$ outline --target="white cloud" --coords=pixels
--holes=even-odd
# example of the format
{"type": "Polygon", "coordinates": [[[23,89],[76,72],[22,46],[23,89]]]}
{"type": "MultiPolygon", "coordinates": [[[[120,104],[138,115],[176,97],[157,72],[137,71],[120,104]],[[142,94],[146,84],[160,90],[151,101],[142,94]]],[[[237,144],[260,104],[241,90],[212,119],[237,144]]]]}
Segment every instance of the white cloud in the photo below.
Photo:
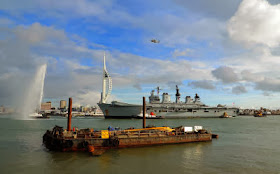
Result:
{"type": "Polygon", "coordinates": [[[266,91],[276,92],[280,92],[280,79],[270,78],[265,78],[264,80],[257,82],[256,83],[256,89],[266,91]]]}
{"type": "Polygon", "coordinates": [[[228,27],[228,32],[231,38],[236,41],[243,43],[247,45],[262,44],[271,47],[279,46],[280,40],[280,30],[277,29],[280,28],[280,5],[271,5],[268,1],[264,0],[243,0],[234,16],[229,20],[228,27]]]}
{"type": "Polygon", "coordinates": [[[193,87],[195,88],[199,88],[212,90],[216,88],[213,84],[213,81],[206,80],[202,80],[200,81],[193,81],[189,83],[188,84],[188,85],[193,87]]]}
{"type": "Polygon", "coordinates": [[[48,41],[55,39],[57,43],[57,41],[62,41],[67,40],[67,38],[64,32],[65,31],[55,29],[52,27],[47,27],[43,26],[39,23],[34,23],[30,26],[19,26],[15,29],[15,33],[18,37],[20,39],[26,42],[26,43],[35,44],[39,44],[39,42],[48,41]]]}
{"type": "Polygon", "coordinates": [[[263,96],[269,97],[270,96],[274,96],[272,94],[266,91],[264,91],[263,94],[263,96]]]}
{"type": "MultiPolygon", "coordinates": [[[[28,26],[16,26],[13,28],[7,28],[11,35],[6,39],[2,41],[0,51],[0,61],[6,64],[0,63],[0,70],[3,75],[0,76],[0,82],[8,85],[0,85],[0,97],[4,91],[10,90],[9,94],[18,89],[7,89],[9,83],[13,86],[12,81],[17,80],[18,74],[24,74],[27,76],[33,76],[37,66],[43,62],[48,62],[48,71],[45,86],[45,97],[50,98],[66,98],[70,96],[76,98],[77,102],[84,103],[88,97],[93,94],[93,97],[87,101],[91,104],[99,102],[101,87],[101,82],[103,50],[95,49],[88,47],[92,44],[82,38],[72,37],[63,31],[55,28],[42,25],[39,23],[35,23],[28,26]],[[85,59],[93,63],[93,65],[85,65],[80,62],[85,59]]],[[[156,84],[154,83],[166,84],[174,79],[181,81],[188,79],[204,79],[211,78],[210,73],[210,69],[204,63],[197,61],[189,61],[183,60],[169,61],[137,56],[133,54],[122,53],[118,51],[111,51],[107,56],[107,67],[113,79],[113,84],[115,88],[128,86],[138,88],[143,84],[156,84]]],[[[22,83],[28,86],[28,82],[20,81],[22,83]]]]}
{"type": "Polygon", "coordinates": [[[137,83],[132,86],[140,91],[142,90],[142,88],[140,84],[138,83],[137,83]]]}
{"type": "Polygon", "coordinates": [[[9,26],[14,25],[14,22],[11,20],[7,18],[0,18],[0,26],[9,26]]]}
{"type": "Polygon", "coordinates": [[[240,54],[222,59],[223,63],[226,64],[231,65],[231,68],[233,68],[235,73],[241,76],[240,80],[242,80],[246,82],[257,82],[262,81],[266,78],[279,78],[280,68],[279,70],[280,62],[280,56],[278,55],[274,55],[272,54],[270,49],[266,47],[257,47],[255,48],[247,51],[240,54]]]}
{"type": "Polygon", "coordinates": [[[95,106],[96,104],[100,99],[100,93],[96,91],[85,91],[82,93],[75,93],[72,95],[76,97],[73,97],[73,102],[74,100],[75,105],[80,105],[84,106],[90,104],[88,105],[95,106]]]}
{"type": "MultiPolygon", "coordinates": [[[[237,88],[239,81],[243,85],[256,85],[256,89],[276,91],[277,83],[271,89],[264,84],[269,82],[264,80],[269,77],[274,81],[278,79],[280,61],[279,56],[273,55],[269,47],[278,46],[279,31],[270,23],[277,22],[274,26],[278,26],[278,6],[273,6],[262,0],[250,1],[244,0],[239,9],[229,23],[228,30],[232,39],[247,44],[259,45],[250,50],[238,50],[232,49],[231,55],[219,62],[219,68],[213,70],[217,65],[216,57],[223,56],[223,48],[220,47],[219,42],[227,41],[225,18],[232,14],[237,6],[238,0],[205,2],[201,0],[190,2],[176,1],[175,6],[172,1],[162,3],[164,9],[156,9],[151,11],[146,9],[135,12],[127,6],[125,2],[119,3],[113,0],[105,1],[76,0],[48,1],[41,0],[35,1],[28,0],[24,2],[18,0],[8,1],[0,1],[0,9],[6,13],[17,17],[17,23],[23,20],[32,21],[22,16],[29,14],[36,16],[36,21],[49,19],[53,26],[46,26],[39,23],[34,23],[30,25],[17,25],[12,21],[6,19],[0,20],[0,25],[6,27],[0,29],[1,36],[5,36],[0,42],[0,61],[5,63],[0,66],[0,95],[12,94],[11,89],[7,90],[9,84],[17,86],[18,77],[25,79],[31,75],[38,64],[42,62],[48,62],[48,74],[46,80],[46,97],[67,97],[72,95],[80,103],[88,101],[92,104],[99,101],[101,86],[101,70],[103,50],[110,50],[107,63],[109,72],[113,78],[113,85],[115,89],[131,87],[138,88],[154,84],[167,85],[183,84],[184,80],[189,80],[193,81],[190,85],[203,88],[212,89],[215,78],[220,80],[224,83],[215,83],[218,91],[226,86],[230,90],[224,93],[234,92],[238,93],[242,92],[242,87],[237,88]],[[130,40],[149,40],[153,37],[160,39],[162,43],[155,45],[161,48],[176,47],[175,51],[166,53],[169,57],[161,56],[162,60],[155,57],[142,57],[134,54],[124,53],[89,41],[76,35],[71,35],[60,28],[74,24],[76,19],[80,20],[83,27],[94,28],[98,24],[102,32],[106,33],[106,27],[128,31],[140,31],[140,36],[130,40]],[[182,60],[184,56],[203,54],[205,50],[209,53],[209,47],[217,52],[217,54],[209,54],[211,58],[207,62],[182,60]],[[260,4],[265,4],[264,9],[254,8],[260,4]],[[178,11],[170,13],[169,9],[178,11]],[[187,10],[183,8],[177,4],[185,6],[187,10]],[[170,56],[177,57],[175,61],[170,56]],[[216,11],[222,6],[222,10],[216,11]],[[272,35],[277,36],[271,39],[272,35]],[[60,86],[54,89],[53,86],[60,86]],[[244,26],[249,25],[248,29],[244,26]]],[[[224,53],[229,56],[229,51],[224,53]]],[[[71,31],[76,31],[72,27],[71,31]]]]}
{"type": "Polygon", "coordinates": [[[67,16],[71,16],[72,18],[81,17],[88,17],[101,16],[107,13],[111,6],[112,1],[111,0],[105,1],[100,1],[80,0],[79,1],[73,0],[62,0],[58,1],[54,0],[47,0],[49,1],[39,0],[37,5],[45,10],[47,11],[45,12],[51,12],[47,15],[54,15],[66,17],[67,16]]]}
{"type": "Polygon", "coordinates": [[[248,82],[255,82],[260,81],[264,79],[264,76],[262,74],[254,73],[253,73],[248,70],[245,70],[241,72],[242,79],[248,82]]]}
{"type": "Polygon", "coordinates": [[[214,18],[204,18],[193,21],[185,16],[177,16],[169,14],[160,16],[147,14],[142,16],[141,18],[136,18],[130,21],[136,28],[142,28],[147,32],[152,33],[159,39],[161,44],[172,47],[175,45],[188,44],[191,42],[191,39],[206,40],[212,40],[212,42],[223,39],[225,35],[222,35],[226,32],[225,23],[221,21],[214,18]]]}
{"type": "Polygon", "coordinates": [[[170,90],[174,90],[177,84],[180,88],[180,86],[184,86],[183,85],[182,81],[176,81],[176,79],[174,79],[169,81],[168,80],[167,85],[170,90]]]}
{"type": "Polygon", "coordinates": [[[182,6],[194,12],[194,13],[203,14],[206,16],[213,16],[219,18],[226,18],[226,19],[232,16],[238,7],[238,6],[241,1],[242,0],[213,0],[209,1],[201,0],[190,1],[180,0],[172,0],[177,3],[178,3],[178,5],[182,6]]]}
{"type": "MultiPolygon", "coordinates": [[[[45,97],[65,98],[70,96],[79,89],[87,88],[89,86],[97,86],[100,81],[99,74],[92,70],[92,67],[84,66],[80,65],[79,59],[89,57],[90,60],[101,61],[103,51],[88,49],[86,45],[82,46],[70,39],[72,37],[67,36],[63,30],[59,30],[52,27],[44,26],[38,23],[35,23],[28,26],[1,27],[6,33],[9,33],[1,40],[0,55],[0,85],[0,103],[7,104],[16,104],[15,100],[21,100],[30,83],[31,77],[33,77],[37,66],[45,62],[48,62],[48,71],[45,86],[45,97]],[[87,71],[91,73],[90,76],[81,75],[76,78],[76,74],[81,73],[81,71],[87,71]]],[[[92,89],[92,91],[100,91],[98,87],[97,89],[92,89]]]]}
{"type": "Polygon", "coordinates": [[[241,77],[239,81],[247,85],[253,85],[256,90],[276,92],[280,92],[280,83],[279,79],[280,69],[279,70],[280,62],[280,56],[272,54],[270,49],[266,47],[256,47],[255,49],[249,50],[244,53],[231,57],[223,59],[225,64],[231,64],[231,67],[234,71],[236,75],[241,77]]]}
{"type": "MultiPolygon", "coordinates": [[[[173,47],[175,45],[182,44],[186,44],[190,42],[190,39],[211,40],[220,40],[224,38],[224,34],[226,30],[224,21],[211,17],[198,18],[195,20],[188,14],[183,11],[180,13],[169,13],[165,11],[170,8],[171,5],[174,9],[178,8],[176,3],[172,3],[169,5],[162,2],[164,9],[155,8],[151,11],[143,10],[135,12],[131,12],[129,6],[125,6],[126,2],[120,5],[115,1],[111,0],[101,1],[79,0],[80,1],[72,0],[62,0],[58,1],[52,0],[47,1],[43,0],[34,1],[28,0],[24,4],[21,0],[16,0],[11,2],[0,2],[0,9],[12,14],[13,15],[32,14],[38,16],[39,19],[45,19],[47,18],[58,19],[60,23],[65,23],[74,19],[80,19],[87,24],[86,27],[95,30],[96,26],[96,22],[124,29],[135,29],[144,31],[145,35],[145,40],[149,40],[153,37],[158,37],[161,41],[162,45],[173,47]]],[[[155,6],[154,2],[150,4],[144,3],[143,8],[150,5],[155,6]]],[[[98,31],[106,32],[104,27],[101,29],[97,27],[98,31]]]]}
{"type": "Polygon", "coordinates": [[[188,48],[183,50],[175,49],[172,55],[174,58],[184,56],[188,56],[192,55],[194,51],[191,49],[188,48]]]}
{"type": "Polygon", "coordinates": [[[36,13],[43,12],[40,17],[45,16],[53,16],[60,17],[64,16],[64,17],[68,16],[74,18],[79,17],[92,16],[96,16],[101,15],[106,13],[105,9],[109,9],[111,6],[112,1],[110,0],[105,1],[101,1],[79,0],[80,1],[72,0],[62,0],[58,1],[52,0],[44,1],[46,0],[35,0],[37,1],[29,0],[24,1],[18,0],[16,0],[7,2],[7,0],[4,0],[0,2],[0,9],[10,12],[14,14],[23,13],[36,13]]]}
{"type": "Polygon", "coordinates": [[[237,86],[236,86],[232,88],[232,93],[234,94],[238,94],[236,95],[241,94],[248,92],[247,91],[247,90],[244,86],[240,85],[239,85],[237,86]]]}
{"type": "Polygon", "coordinates": [[[163,84],[175,80],[180,81],[188,79],[193,80],[212,79],[210,72],[210,68],[200,65],[204,63],[197,61],[193,61],[181,60],[179,59],[174,61],[155,59],[144,57],[137,56],[132,54],[127,54],[116,52],[112,52],[112,59],[108,60],[109,66],[111,63],[114,72],[118,72],[123,71],[125,76],[132,75],[132,78],[136,78],[137,82],[144,83],[159,83],[163,84]]]}
{"type": "Polygon", "coordinates": [[[234,72],[233,68],[225,66],[222,66],[212,71],[213,76],[220,80],[222,80],[223,83],[233,83],[239,81],[237,74],[234,72]]]}

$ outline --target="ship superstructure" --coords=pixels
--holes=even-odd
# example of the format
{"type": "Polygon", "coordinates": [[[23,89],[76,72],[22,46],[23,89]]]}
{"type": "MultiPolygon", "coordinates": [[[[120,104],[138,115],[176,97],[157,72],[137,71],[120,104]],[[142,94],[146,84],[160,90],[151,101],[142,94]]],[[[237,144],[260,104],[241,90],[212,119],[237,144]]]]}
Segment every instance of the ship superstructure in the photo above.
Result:
{"type": "Polygon", "coordinates": [[[147,113],[152,112],[156,114],[154,115],[160,116],[166,118],[174,118],[197,117],[221,117],[226,113],[231,116],[237,116],[239,109],[235,107],[228,107],[220,105],[216,107],[214,107],[208,106],[201,102],[198,94],[195,94],[194,99],[190,96],[186,96],[184,101],[180,101],[180,99],[181,95],[180,95],[178,86],[176,84],[176,91],[175,98],[176,98],[175,102],[171,102],[171,96],[167,93],[163,93],[162,96],[162,100],[160,100],[160,96],[154,94],[155,92],[153,89],[149,98],[149,102],[146,107],[147,109],[147,113]]]}
{"type": "MultiPolygon", "coordinates": [[[[208,117],[206,118],[215,117],[223,117],[225,113],[231,116],[237,116],[239,109],[235,107],[228,107],[220,105],[216,107],[212,107],[208,106],[201,102],[198,94],[195,94],[194,99],[190,96],[186,96],[184,101],[181,101],[181,95],[179,91],[179,87],[176,85],[175,103],[171,101],[171,96],[167,93],[162,93],[162,101],[160,98],[160,90],[161,90],[158,86],[156,95],[154,90],[151,91],[151,95],[149,97],[149,103],[146,104],[147,112],[148,115],[155,115],[162,118],[177,118],[208,117]]],[[[103,89],[101,95],[101,99],[98,104],[103,113],[105,118],[135,118],[141,116],[142,110],[142,105],[134,104],[130,104],[117,101],[113,101],[110,103],[106,103],[111,93],[112,87],[112,80],[106,68],[105,55],[104,53],[103,83],[103,89]]]]}

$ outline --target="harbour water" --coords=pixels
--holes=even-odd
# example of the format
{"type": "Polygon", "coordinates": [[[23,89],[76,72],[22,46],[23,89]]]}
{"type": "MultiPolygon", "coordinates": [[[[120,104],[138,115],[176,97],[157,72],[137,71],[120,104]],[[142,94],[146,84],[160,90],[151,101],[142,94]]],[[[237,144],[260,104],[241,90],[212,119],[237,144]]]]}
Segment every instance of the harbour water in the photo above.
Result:
{"type": "MultiPolygon", "coordinates": [[[[101,156],[97,157],[93,157],[83,152],[71,152],[67,153],[57,152],[49,152],[42,144],[42,137],[46,130],[58,125],[66,128],[66,118],[58,117],[52,117],[46,120],[42,119],[32,120],[15,120],[8,116],[0,115],[0,173],[29,173],[27,174],[40,173],[64,174],[71,173],[112,173],[116,174],[133,173],[135,174],[142,173],[219,173],[280,173],[279,159],[280,155],[280,116],[270,116],[262,118],[257,118],[250,116],[246,116],[224,119],[215,118],[203,119],[167,119],[147,120],[147,125],[164,126],[176,127],[181,125],[188,126],[201,125],[215,133],[219,134],[219,139],[208,142],[156,146],[140,148],[118,149],[109,150],[101,156]]],[[[99,118],[74,118],[71,125],[80,128],[85,128],[106,129],[108,126],[126,128],[131,127],[140,128],[142,125],[142,120],[134,119],[123,119],[119,120],[99,118]]]]}

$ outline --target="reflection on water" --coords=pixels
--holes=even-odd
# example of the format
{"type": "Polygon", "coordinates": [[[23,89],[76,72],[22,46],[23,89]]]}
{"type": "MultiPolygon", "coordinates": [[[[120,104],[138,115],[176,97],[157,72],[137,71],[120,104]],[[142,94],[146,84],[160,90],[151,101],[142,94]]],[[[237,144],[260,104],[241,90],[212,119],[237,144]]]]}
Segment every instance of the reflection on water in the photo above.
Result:
{"type": "MultiPolygon", "coordinates": [[[[59,117],[53,117],[47,120],[13,120],[8,117],[0,117],[0,152],[1,156],[0,161],[1,173],[100,173],[160,173],[264,173],[277,173],[280,169],[278,164],[280,140],[279,132],[280,116],[271,116],[266,118],[260,119],[252,117],[240,117],[233,119],[173,119],[147,120],[147,124],[152,124],[158,126],[169,125],[173,127],[183,125],[187,126],[200,125],[211,128],[213,132],[219,134],[219,139],[207,142],[167,145],[138,148],[117,149],[109,150],[100,157],[92,157],[86,153],[76,152],[72,153],[50,152],[42,146],[42,137],[45,131],[56,125],[60,125],[66,127],[66,119],[59,117]]],[[[139,120],[114,120],[99,118],[95,119],[87,118],[82,119],[73,119],[73,125],[82,128],[92,127],[96,129],[105,129],[109,126],[126,128],[131,126],[136,127],[141,127],[143,121],[139,120]]]]}
{"type": "Polygon", "coordinates": [[[185,160],[185,161],[194,160],[198,162],[201,160],[203,153],[202,146],[206,145],[206,141],[205,143],[195,143],[197,144],[192,143],[185,148],[182,154],[182,158],[186,159],[185,160]]]}

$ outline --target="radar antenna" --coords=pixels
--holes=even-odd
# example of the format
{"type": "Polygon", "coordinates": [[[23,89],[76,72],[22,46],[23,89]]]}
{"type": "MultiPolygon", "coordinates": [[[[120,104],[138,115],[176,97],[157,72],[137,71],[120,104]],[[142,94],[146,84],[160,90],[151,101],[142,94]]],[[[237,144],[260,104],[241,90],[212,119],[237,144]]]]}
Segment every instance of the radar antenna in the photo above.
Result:
{"type": "Polygon", "coordinates": [[[161,87],[157,86],[156,88],[157,92],[157,96],[158,94],[159,96],[160,90],[163,90],[159,88],[161,87]]]}

